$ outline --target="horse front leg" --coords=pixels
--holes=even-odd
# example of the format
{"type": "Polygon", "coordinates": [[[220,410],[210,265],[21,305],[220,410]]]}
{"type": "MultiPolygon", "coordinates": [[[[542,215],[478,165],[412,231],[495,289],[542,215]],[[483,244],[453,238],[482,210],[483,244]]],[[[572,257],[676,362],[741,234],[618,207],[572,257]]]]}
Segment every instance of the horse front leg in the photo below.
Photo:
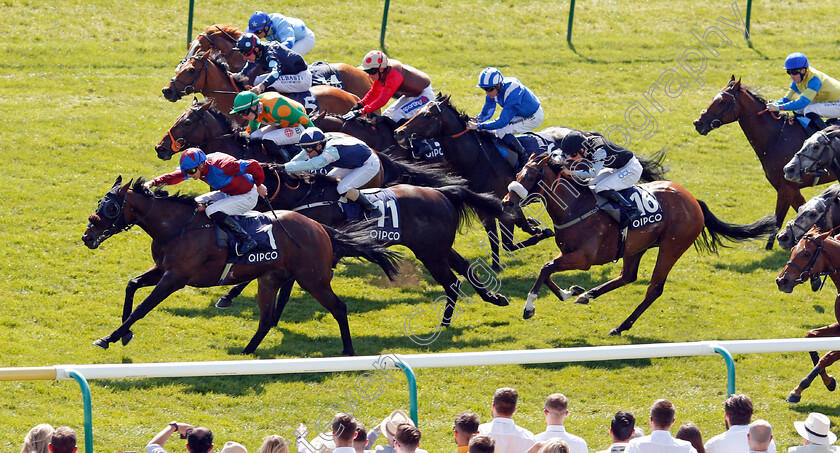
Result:
{"type": "Polygon", "coordinates": [[[496,224],[496,219],[491,217],[481,218],[481,222],[487,234],[491,250],[491,266],[494,271],[501,272],[502,268],[500,265],[499,256],[499,239],[496,224]]]}
{"type": "Polygon", "coordinates": [[[776,234],[782,227],[789,208],[791,207],[795,210],[806,201],[800,192],[798,186],[785,180],[776,188],[777,192],[777,196],[775,209],[776,221],[776,231],[769,237],[765,249],[772,250],[774,243],[776,234]]]}
{"type": "MultiPolygon", "coordinates": [[[[275,319],[279,320],[279,316],[274,315],[277,308],[277,299],[278,291],[286,280],[280,278],[272,272],[259,278],[257,296],[260,313],[258,328],[253,337],[243,351],[242,354],[250,354],[254,353],[256,349],[271,328],[276,324],[275,319]]],[[[293,285],[295,280],[291,279],[293,285]]]]}
{"type": "MultiPolygon", "coordinates": [[[[787,397],[786,401],[790,403],[797,403],[801,401],[801,395],[804,390],[808,388],[817,375],[824,374],[826,368],[840,359],[840,351],[830,351],[822,357],[811,371],[787,397]]],[[[830,387],[829,391],[834,391],[830,387]]]]}
{"type": "MultiPolygon", "coordinates": [[[[136,291],[140,288],[157,285],[163,275],[163,271],[156,264],[154,266],[142,274],[129,280],[125,290],[125,297],[122,317],[121,319],[123,323],[129,318],[133,308],[133,301],[136,291]]],[[[124,346],[128,344],[133,338],[133,332],[129,329],[126,334],[122,336],[121,341],[124,346]]]]}
{"type": "Polygon", "coordinates": [[[508,299],[504,296],[486,288],[485,284],[478,276],[475,269],[471,267],[467,260],[462,257],[457,251],[451,249],[449,255],[449,262],[453,270],[467,279],[470,284],[475,290],[478,295],[485,301],[498,306],[505,306],[509,305],[508,299]]]}
{"type": "MultiPolygon", "coordinates": [[[[560,271],[575,269],[586,270],[591,267],[591,262],[582,251],[576,251],[568,254],[559,253],[554,259],[546,263],[541,269],[537,279],[528,294],[523,313],[523,319],[529,319],[535,315],[535,310],[534,301],[537,299],[541,286],[548,281],[553,273],[560,271]]],[[[552,282],[548,285],[554,290],[558,286],[552,282]]],[[[563,299],[559,294],[557,297],[563,299]]]]}
{"type": "Polygon", "coordinates": [[[645,252],[643,251],[635,255],[622,257],[623,265],[622,270],[619,276],[585,292],[579,296],[575,303],[580,304],[588,304],[590,300],[598,297],[608,292],[636,281],[639,267],[641,259],[645,252]]]}
{"type": "Polygon", "coordinates": [[[511,251],[532,246],[546,239],[554,236],[554,232],[553,228],[541,228],[542,224],[538,220],[531,218],[526,218],[522,210],[518,209],[513,224],[501,222],[502,228],[502,240],[505,250],[511,251]],[[530,236],[525,240],[517,243],[513,234],[513,225],[517,226],[530,236]]]}

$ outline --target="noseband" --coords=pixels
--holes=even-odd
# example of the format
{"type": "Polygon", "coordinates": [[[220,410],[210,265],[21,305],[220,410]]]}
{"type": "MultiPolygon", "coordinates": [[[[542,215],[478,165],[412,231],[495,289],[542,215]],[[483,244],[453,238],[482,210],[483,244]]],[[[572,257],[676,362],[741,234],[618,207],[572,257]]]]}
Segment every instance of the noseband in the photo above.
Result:
{"type": "MultiPolygon", "coordinates": [[[[207,143],[212,141],[224,139],[233,136],[237,131],[219,135],[214,137],[207,138],[209,135],[209,127],[206,118],[207,112],[202,113],[200,117],[200,123],[203,127],[205,132],[203,141],[199,143],[195,143],[187,142],[186,138],[182,136],[177,139],[174,136],[172,132],[175,127],[179,125],[183,118],[191,111],[196,112],[195,108],[191,108],[178,117],[173,125],[169,129],[167,133],[171,141],[171,145],[170,148],[173,153],[178,153],[184,148],[197,147],[201,148],[207,143]]],[[[196,129],[194,125],[192,129],[196,129]]]]}
{"type": "MultiPolygon", "coordinates": [[[[100,242],[118,233],[128,230],[148,217],[152,211],[157,198],[153,196],[153,202],[152,206],[144,216],[131,222],[126,221],[126,213],[125,206],[127,197],[123,196],[120,200],[118,193],[119,188],[115,188],[106,194],[100,202],[96,212],[98,216],[110,222],[110,226],[97,235],[96,240],[100,242]]],[[[94,224],[88,223],[88,229],[92,228],[94,224]]]]}
{"type": "Polygon", "coordinates": [[[788,261],[785,265],[793,267],[800,271],[800,275],[795,279],[795,283],[802,283],[808,280],[812,275],[819,277],[836,273],[839,269],[835,269],[831,271],[823,272],[816,274],[812,274],[812,271],[820,254],[825,253],[830,263],[831,259],[830,253],[826,251],[822,241],[819,241],[810,236],[805,236],[803,239],[813,242],[817,248],[811,259],[804,269],[792,261],[788,261]]]}
{"type": "MultiPolygon", "coordinates": [[[[798,242],[810,229],[812,227],[804,228],[795,223],[795,218],[789,222],[785,225],[790,229],[793,236],[794,240],[798,242]],[[797,235],[796,229],[801,229],[801,235],[797,235]]],[[[815,222],[811,226],[812,226],[819,222],[824,218],[828,211],[828,208],[825,202],[822,198],[815,198],[824,208],[823,212],[819,216],[815,222]]]]}

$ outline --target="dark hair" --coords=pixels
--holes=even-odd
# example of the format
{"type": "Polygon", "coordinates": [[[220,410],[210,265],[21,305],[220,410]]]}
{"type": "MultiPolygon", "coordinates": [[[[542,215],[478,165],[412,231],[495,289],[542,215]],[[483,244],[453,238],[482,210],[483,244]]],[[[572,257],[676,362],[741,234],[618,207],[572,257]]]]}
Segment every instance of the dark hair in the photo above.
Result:
{"type": "Polygon", "coordinates": [[[660,399],[655,401],[651,408],[651,418],[655,426],[662,428],[669,428],[675,419],[675,407],[671,402],[665,399],[660,399]]]}
{"type": "Polygon", "coordinates": [[[53,453],[72,453],[76,445],[77,440],[75,431],[73,429],[66,426],[61,426],[54,431],[51,438],[50,443],[53,453]]]}
{"type": "Polygon", "coordinates": [[[512,388],[500,388],[495,391],[493,402],[496,411],[499,415],[506,416],[511,416],[515,412],[518,398],[518,392],[512,388]]]}
{"type": "Polygon", "coordinates": [[[495,442],[493,438],[487,435],[478,435],[473,437],[470,441],[469,446],[469,453],[494,453],[495,447],[495,442]]]}
{"type": "Polygon", "coordinates": [[[340,439],[344,441],[352,441],[356,434],[356,422],[353,417],[345,413],[337,413],[332,424],[333,437],[336,439],[340,439]]]}
{"type": "Polygon", "coordinates": [[[724,401],[724,406],[725,412],[729,417],[730,425],[748,425],[750,424],[753,412],[753,404],[748,396],[741,394],[733,394],[724,401]]]}
{"type": "Polygon", "coordinates": [[[465,434],[473,434],[478,432],[479,422],[479,415],[469,411],[465,411],[458,414],[455,419],[453,428],[465,434]]]}
{"type": "Polygon", "coordinates": [[[421,437],[421,433],[419,429],[411,424],[407,423],[402,423],[397,428],[395,438],[396,441],[410,449],[415,448],[416,449],[419,445],[421,437]]]}
{"type": "Polygon", "coordinates": [[[688,422],[679,427],[675,437],[678,439],[689,441],[698,453],[706,453],[705,450],[701,432],[697,426],[694,423],[688,422]]]}
{"type": "Polygon", "coordinates": [[[197,427],[187,431],[187,444],[190,448],[191,453],[206,453],[210,452],[213,446],[213,435],[210,429],[205,427],[197,427]]]}
{"type": "Polygon", "coordinates": [[[363,442],[367,445],[367,433],[366,426],[362,423],[356,420],[356,437],[354,441],[355,442],[359,443],[363,442]]]}
{"type": "Polygon", "coordinates": [[[635,419],[631,412],[621,410],[617,412],[611,422],[611,428],[612,434],[618,441],[627,441],[632,437],[635,427],[635,419]]]}
{"type": "Polygon", "coordinates": [[[544,408],[550,412],[561,413],[559,414],[564,415],[568,408],[568,399],[563,394],[559,393],[555,393],[548,396],[545,401],[544,408]]]}

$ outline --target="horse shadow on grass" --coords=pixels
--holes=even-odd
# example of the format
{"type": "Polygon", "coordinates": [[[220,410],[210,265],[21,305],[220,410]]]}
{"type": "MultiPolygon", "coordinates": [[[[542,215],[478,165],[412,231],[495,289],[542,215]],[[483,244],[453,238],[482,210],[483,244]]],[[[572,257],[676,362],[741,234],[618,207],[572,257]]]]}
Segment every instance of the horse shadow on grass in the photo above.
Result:
{"type": "Polygon", "coordinates": [[[840,408],[836,405],[829,405],[810,403],[799,403],[801,404],[791,405],[788,407],[793,411],[800,413],[803,417],[807,417],[807,414],[814,412],[822,413],[828,416],[840,416],[840,408]]]}
{"type": "Polygon", "coordinates": [[[780,271],[786,264],[790,257],[790,252],[782,250],[773,250],[771,253],[764,256],[760,259],[751,263],[737,264],[728,263],[722,260],[714,263],[713,266],[715,269],[726,270],[743,274],[748,274],[758,270],[767,270],[780,271]]]}

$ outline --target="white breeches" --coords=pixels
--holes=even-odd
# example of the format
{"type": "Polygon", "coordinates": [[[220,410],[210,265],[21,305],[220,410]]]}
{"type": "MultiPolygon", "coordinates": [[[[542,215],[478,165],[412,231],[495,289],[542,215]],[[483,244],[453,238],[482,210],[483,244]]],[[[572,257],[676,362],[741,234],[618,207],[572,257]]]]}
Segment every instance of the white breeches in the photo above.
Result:
{"type": "Polygon", "coordinates": [[[194,197],[199,204],[211,203],[206,208],[206,213],[208,217],[216,212],[222,212],[229,215],[240,215],[252,210],[256,206],[258,199],[257,187],[253,186],[251,190],[245,194],[235,195],[229,195],[220,191],[213,191],[194,197]]]}
{"type": "Polygon", "coordinates": [[[308,53],[314,46],[316,41],[314,33],[308,28],[306,30],[306,36],[300,39],[296,39],[295,43],[291,49],[293,51],[301,55],[308,53]]]}
{"type": "Polygon", "coordinates": [[[271,126],[264,126],[250,134],[250,138],[253,140],[261,139],[266,140],[270,140],[279,145],[288,145],[298,143],[304,130],[303,126],[299,126],[294,127],[278,128],[271,126]]]}
{"type": "Polygon", "coordinates": [[[807,115],[809,113],[817,113],[820,117],[827,118],[840,118],[840,101],[833,101],[831,102],[811,103],[802,109],[794,111],[803,115],[807,115]]]}
{"type": "Polygon", "coordinates": [[[487,130],[500,138],[500,139],[508,134],[519,134],[532,131],[538,127],[543,122],[544,114],[542,107],[538,107],[540,108],[532,115],[528,117],[514,116],[509,124],[501,128],[493,130],[487,130]]]}
{"type": "Polygon", "coordinates": [[[357,189],[366,184],[378,174],[380,169],[380,161],[374,152],[370,157],[366,160],[362,166],[352,169],[334,167],[327,175],[336,177],[340,181],[337,187],[337,192],[343,196],[349,190],[355,188],[357,189]]]}
{"type": "MultiPolygon", "coordinates": [[[[312,76],[309,70],[307,69],[296,74],[281,75],[270,87],[281,93],[293,93],[304,92],[310,89],[312,85],[312,76]]],[[[254,84],[257,85],[261,83],[270,75],[268,73],[256,77],[254,84]]]]}
{"type": "Polygon", "coordinates": [[[642,174],[643,170],[642,166],[636,157],[633,157],[626,165],[620,168],[604,168],[589,184],[595,193],[607,190],[622,190],[630,187],[638,182],[642,174]]]}
{"type": "Polygon", "coordinates": [[[423,105],[435,99],[435,94],[430,84],[421,92],[420,96],[413,97],[405,96],[401,97],[383,112],[383,116],[386,116],[397,122],[403,119],[410,119],[418,112],[423,105]]]}

